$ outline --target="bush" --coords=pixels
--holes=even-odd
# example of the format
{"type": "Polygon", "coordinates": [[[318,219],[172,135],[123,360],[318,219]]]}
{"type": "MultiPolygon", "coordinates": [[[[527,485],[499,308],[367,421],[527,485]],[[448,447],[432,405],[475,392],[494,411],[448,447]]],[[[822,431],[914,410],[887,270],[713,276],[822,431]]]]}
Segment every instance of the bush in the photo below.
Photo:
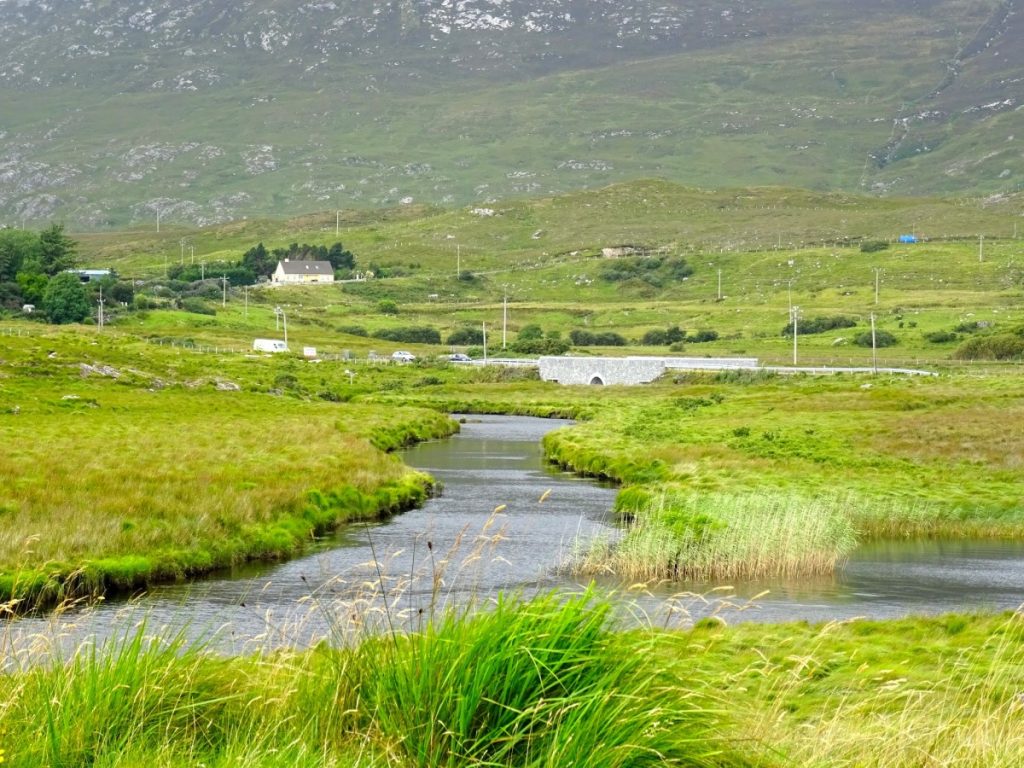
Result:
{"type": "Polygon", "coordinates": [[[957,348],[953,355],[954,359],[969,360],[1011,360],[1024,358],[1024,337],[1012,334],[999,334],[988,336],[974,337],[967,340],[957,348]]]}
{"type": "MultiPolygon", "coordinates": [[[[857,321],[846,316],[819,316],[800,320],[798,324],[798,334],[805,335],[819,334],[838,329],[856,327],[857,321]]],[[[781,335],[786,336],[792,336],[793,330],[793,325],[792,321],[783,328],[781,335]]]]}
{"type": "Polygon", "coordinates": [[[544,336],[544,332],[540,325],[536,324],[528,324],[521,329],[518,333],[517,338],[524,341],[542,339],[544,336]]]}
{"type": "Polygon", "coordinates": [[[337,332],[362,337],[366,337],[369,335],[367,330],[363,326],[347,325],[337,327],[337,332]]]}
{"type": "Polygon", "coordinates": [[[617,333],[611,332],[593,333],[588,331],[576,329],[570,332],[570,340],[574,346],[625,346],[627,342],[625,338],[617,333]]]}
{"type": "Polygon", "coordinates": [[[374,332],[373,337],[395,342],[408,343],[441,344],[441,337],[437,330],[428,326],[414,326],[400,328],[382,329],[374,332]]]}
{"type": "Polygon", "coordinates": [[[395,301],[388,299],[381,299],[376,306],[379,313],[387,315],[397,315],[399,311],[398,306],[395,301]]]}
{"type": "Polygon", "coordinates": [[[610,282],[639,281],[655,287],[661,287],[667,282],[678,282],[693,274],[693,268],[681,257],[644,256],[646,257],[620,258],[611,262],[599,272],[601,279],[610,282]]]}
{"type": "MultiPolygon", "coordinates": [[[[874,346],[878,348],[894,346],[898,343],[898,339],[890,332],[882,330],[875,331],[874,346]]],[[[856,336],[852,342],[858,346],[871,348],[873,344],[872,334],[869,330],[856,336]]]]}
{"type": "Polygon", "coordinates": [[[558,355],[563,354],[570,348],[570,344],[566,341],[561,339],[549,338],[545,339],[542,338],[538,339],[518,339],[509,346],[510,351],[520,354],[533,355],[558,355]]]}
{"type": "Polygon", "coordinates": [[[196,298],[186,298],[181,301],[181,309],[187,312],[196,314],[212,316],[216,316],[216,310],[208,305],[200,299],[196,298]]]}
{"type": "Polygon", "coordinates": [[[669,344],[666,332],[660,329],[652,329],[644,334],[641,340],[641,343],[646,346],[664,346],[669,344]]]}
{"type": "Polygon", "coordinates": [[[935,331],[923,334],[923,338],[929,342],[934,343],[946,343],[956,341],[960,338],[957,333],[949,331],[935,331]]]}
{"type": "Polygon", "coordinates": [[[465,327],[453,331],[447,338],[445,343],[451,345],[458,345],[462,346],[471,345],[482,345],[484,340],[482,328],[472,327],[465,327]]]}
{"type": "Polygon", "coordinates": [[[866,253],[870,253],[883,251],[889,249],[889,243],[881,240],[872,240],[863,242],[860,245],[860,251],[866,253]]]}
{"type": "Polygon", "coordinates": [[[983,325],[980,321],[965,321],[957,325],[954,329],[955,332],[960,333],[975,333],[987,327],[987,323],[983,325]]]}
{"type": "Polygon", "coordinates": [[[80,322],[90,315],[91,308],[87,298],[85,289],[77,275],[66,273],[61,273],[49,280],[42,298],[42,307],[51,322],[57,324],[80,322]]]}
{"type": "Polygon", "coordinates": [[[686,338],[686,342],[691,343],[700,343],[709,342],[717,340],[720,337],[716,331],[708,329],[704,329],[696,332],[693,336],[689,336],[686,338]]]}

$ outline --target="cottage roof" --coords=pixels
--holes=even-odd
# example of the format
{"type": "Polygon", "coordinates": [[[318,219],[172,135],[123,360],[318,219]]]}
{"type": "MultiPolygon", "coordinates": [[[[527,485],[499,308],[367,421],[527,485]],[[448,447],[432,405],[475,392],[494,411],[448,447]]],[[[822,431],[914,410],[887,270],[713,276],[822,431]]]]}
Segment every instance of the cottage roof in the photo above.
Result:
{"type": "Polygon", "coordinates": [[[279,262],[279,266],[286,275],[312,274],[319,275],[333,275],[334,271],[330,262],[326,261],[298,260],[286,260],[279,262]]]}

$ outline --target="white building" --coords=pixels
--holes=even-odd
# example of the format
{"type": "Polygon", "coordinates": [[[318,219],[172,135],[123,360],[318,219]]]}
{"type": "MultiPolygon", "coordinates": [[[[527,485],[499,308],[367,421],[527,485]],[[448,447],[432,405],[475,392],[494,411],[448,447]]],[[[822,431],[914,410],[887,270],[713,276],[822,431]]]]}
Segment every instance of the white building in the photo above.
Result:
{"type": "Polygon", "coordinates": [[[296,284],[327,283],[334,282],[334,271],[330,262],[324,261],[289,260],[289,258],[279,262],[271,278],[273,284],[296,284]]]}

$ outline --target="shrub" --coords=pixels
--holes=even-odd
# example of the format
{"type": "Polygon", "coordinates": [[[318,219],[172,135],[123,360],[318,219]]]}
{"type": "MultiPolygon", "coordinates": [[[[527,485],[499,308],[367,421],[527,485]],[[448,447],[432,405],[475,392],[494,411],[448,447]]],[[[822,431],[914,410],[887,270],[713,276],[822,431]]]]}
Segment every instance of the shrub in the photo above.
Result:
{"type": "MultiPolygon", "coordinates": [[[[798,324],[798,333],[802,335],[820,334],[837,329],[855,327],[858,323],[853,319],[846,316],[840,315],[836,316],[819,316],[800,320],[798,324]]],[[[782,331],[781,336],[792,336],[793,330],[793,325],[791,321],[782,331]]]]}
{"type": "Polygon", "coordinates": [[[932,343],[946,343],[956,341],[960,338],[957,333],[949,331],[933,331],[922,335],[924,339],[932,343]]]}
{"type": "Polygon", "coordinates": [[[544,334],[543,330],[539,324],[528,324],[518,331],[517,339],[526,341],[529,340],[535,340],[543,338],[544,334]]]}
{"type": "Polygon", "coordinates": [[[646,332],[642,338],[641,343],[646,346],[663,346],[669,344],[666,332],[660,329],[653,329],[646,332]]]}
{"type": "Polygon", "coordinates": [[[550,338],[542,339],[518,339],[509,346],[510,350],[518,354],[537,355],[557,355],[564,354],[570,347],[569,342],[561,339],[550,338]]]}
{"type": "Polygon", "coordinates": [[[889,249],[889,243],[882,240],[872,240],[863,242],[860,245],[860,251],[866,253],[870,253],[883,251],[889,249]]]}
{"type": "Polygon", "coordinates": [[[686,341],[692,343],[703,343],[717,340],[720,337],[716,331],[708,329],[698,330],[693,336],[687,336],[686,341]]]}
{"type": "Polygon", "coordinates": [[[608,332],[594,333],[587,331],[577,329],[570,332],[570,339],[573,345],[578,346],[625,346],[627,342],[625,338],[619,334],[614,332],[608,332]]]}
{"type": "Polygon", "coordinates": [[[388,299],[381,299],[376,306],[379,313],[387,315],[397,315],[399,311],[398,306],[395,301],[388,299]]]}
{"type": "Polygon", "coordinates": [[[484,340],[482,328],[472,327],[465,327],[453,331],[447,338],[445,343],[451,345],[458,345],[462,346],[471,345],[482,345],[484,340]]]}
{"type": "Polygon", "coordinates": [[[351,325],[337,326],[337,332],[362,337],[368,337],[368,331],[364,328],[360,326],[351,325]]]}
{"type": "MultiPolygon", "coordinates": [[[[890,332],[882,330],[877,330],[874,335],[874,346],[878,348],[894,346],[898,343],[898,339],[890,332]]],[[[858,346],[871,348],[873,344],[872,334],[869,330],[856,336],[852,342],[858,346]]]]}
{"type": "Polygon", "coordinates": [[[995,335],[976,337],[968,339],[956,349],[953,355],[954,358],[964,360],[1010,360],[1024,358],[1024,337],[1013,334],[999,334],[995,335]]]}
{"type": "Polygon", "coordinates": [[[185,311],[191,313],[212,316],[216,316],[216,310],[208,305],[199,298],[186,298],[181,300],[180,304],[180,308],[185,311]]]}
{"type": "Polygon", "coordinates": [[[409,343],[440,344],[441,338],[437,330],[428,326],[413,326],[407,327],[376,330],[372,337],[396,342],[409,343]]]}

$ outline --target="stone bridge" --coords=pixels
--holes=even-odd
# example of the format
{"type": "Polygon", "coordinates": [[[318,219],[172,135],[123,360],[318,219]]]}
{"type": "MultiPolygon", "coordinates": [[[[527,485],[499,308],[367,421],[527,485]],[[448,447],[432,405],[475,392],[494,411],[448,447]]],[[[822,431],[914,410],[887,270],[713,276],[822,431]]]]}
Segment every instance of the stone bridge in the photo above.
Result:
{"type": "Polygon", "coordinates": [[[671,370],[709,370],[713,371],[730,369],[755,370],[759,367],[757,358],[706,358],[634,356],[613,358],[561,357],[548,356],[539,358],[540,377],[546,381],[552,381],[567,385],[637,385],[652,382],[671,370]]]}

